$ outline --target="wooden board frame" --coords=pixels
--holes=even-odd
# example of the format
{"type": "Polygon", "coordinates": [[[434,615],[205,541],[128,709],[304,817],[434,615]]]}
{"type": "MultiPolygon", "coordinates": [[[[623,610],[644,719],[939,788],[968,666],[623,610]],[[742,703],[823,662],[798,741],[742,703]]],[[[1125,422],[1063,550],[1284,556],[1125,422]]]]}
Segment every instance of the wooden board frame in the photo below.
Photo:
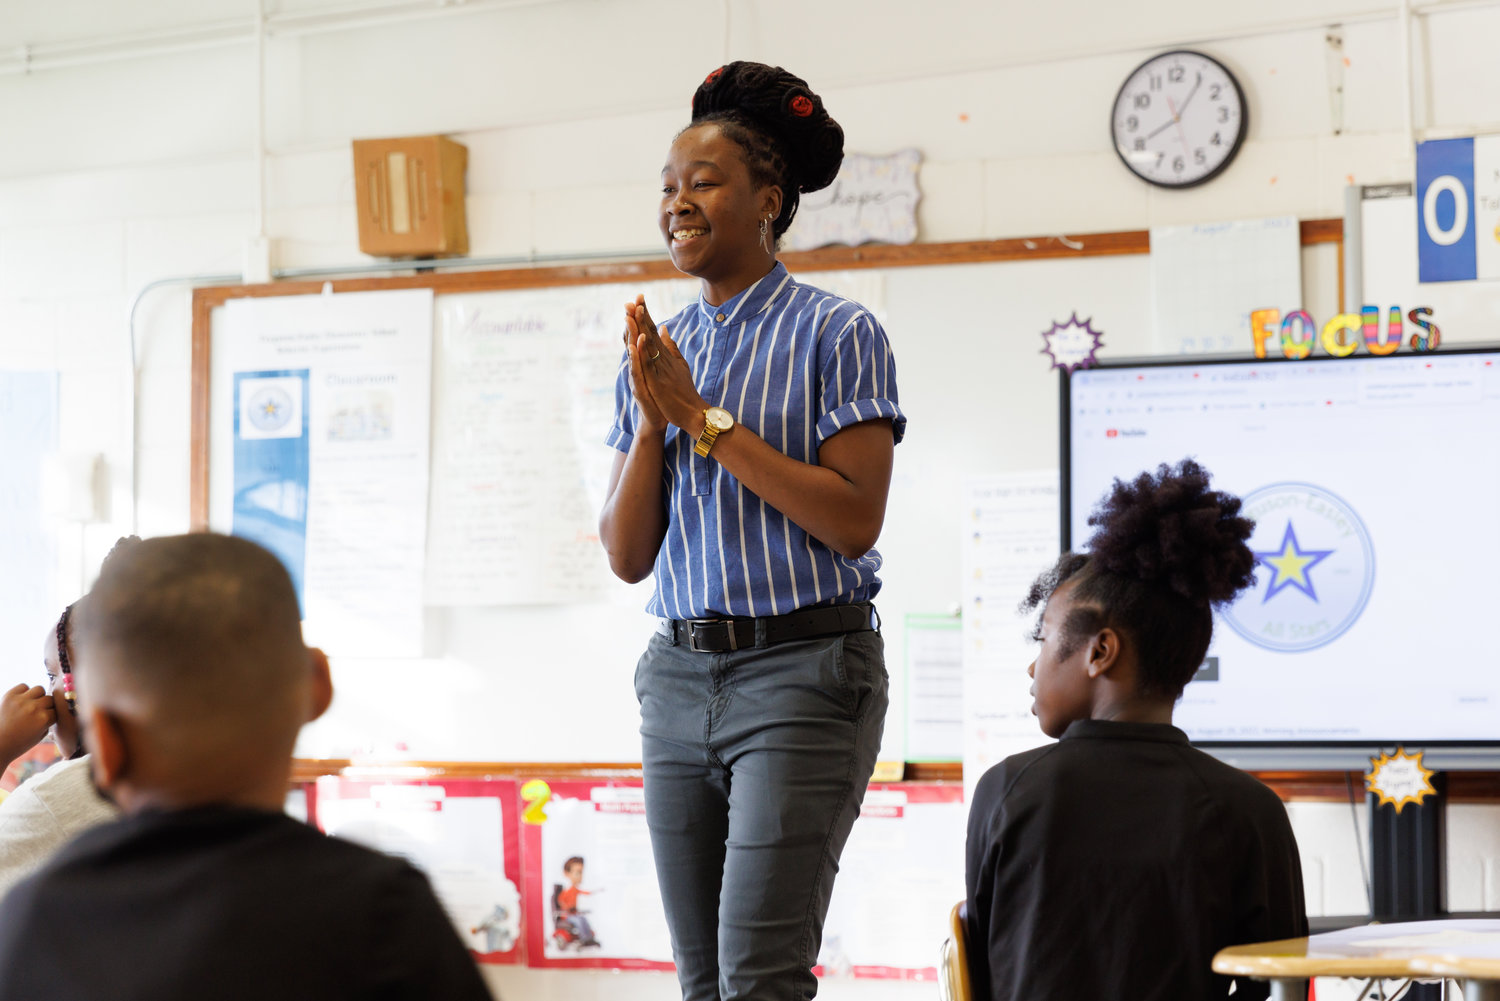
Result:
{"type": "MultiPolygon", "coordinates": [[[[413,264],[415,274],[197,287],[192,292],[190,440],[190,527],[194,532],[208,529],[212,311],[230,299],[315,294],[329,288],[333,293],[428,288],[438,294],[665,280],[684,276],[664,257],[629,261],[490,270],[421,271],[421,265],[413,264]]],[[[1149,254],[1149,230],[1125,231],[993,240],[827,248],[779,255],[792,273],[1149,254]]],[[[392,761],[392,769],[422,768],[432,773],[460,777],[527,774],[586,775],[639,772],[639,763],[410,762],[392,761]]],[[[1342,772],[1278,772],[1272,785],[1287,798],[1327,798],[1335,783],[1342,789],[1342,772]]],[[[1336,244],[1339,305],[1344,305],[1344,247],[1342,218],[1300,221],[1300,245],[1336,244]]],[[[908,763],[905,778],[923,781],[962,781],[962,765],[957,763],[908,763]]],[[[343,759],[297,759],[292,780],[305,783],[323,774],[338,774],[354,763],[343,759]]],[[[1492,789],[1500,800],[1500,781],[1492,789]]],[[[461,268],[461,260],[445,264],[461,268]]]]}

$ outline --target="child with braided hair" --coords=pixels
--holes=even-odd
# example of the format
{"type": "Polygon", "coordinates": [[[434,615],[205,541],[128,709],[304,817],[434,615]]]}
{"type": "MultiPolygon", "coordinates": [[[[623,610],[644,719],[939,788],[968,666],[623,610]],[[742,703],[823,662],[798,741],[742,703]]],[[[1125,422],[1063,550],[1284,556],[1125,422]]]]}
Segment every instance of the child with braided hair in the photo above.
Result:
{"type": "MultiPolygon", "coordinates": [[[[0,804],[0,898],[17,882],[42,866],[59,848],[83,831],[117,818],[119,810],[95,790],[81,731],[74,671],[75,662],[72,624],[75,612],[87,602],[87,596],[66,608],[44,639],[43,664],[50,683],[47,689],[33,688],[26,694],[46,706],[54,740],[63,759],[21,785],[13,795],[0,804]]],[[[140,541],[135,535],[121,538],[105,558],[101,571],[120,553],[140,541]]]]}
{"type": "Polygon", "coordinates": [[[616,418],[606,440],[617,452],[599,528],[613,571],[628,582],[656,577],[648,611],[661,621],[637,667],[647,818],[684,1001],[811,998],[818,988],[813,973],[837,865],[878,754],[888,698],[882,641],[871,601],[881,586],[875,543],[883,524],[895,445],[904,432],[890,347],[881,325],[859,304],[799,282],[776,259],[777,242],[793,220],[801,194],[830,185],[842,160],[843,132],[805,81],[778,67],[736,61],[709,73],[692,98],[692,121],[672,142],[663,171],[659,226],[675,266],[702,281],[700,301],[657,328],[641,296],[625,307],[626,349],[616,386],[616,418]]]}
{"type": "MultiPolygon", "coordinates": [[[[1308,934],[1299,856],[1284,805],[1258,780],[1190,746],[1186,734],[1171,725],[1174,704],[1204,659],[1213,632],[1212,608],[1229,602],[1253,581],[1255,558],[1246,544],[1253,528],[1237,497],[1209,489],[1209,474],[1193,460],[1116,484],[1088,522],[1096,528],[1085,553],[1066,553],[1034,583],[1023,608],[1044,607],[1034,635],[1041,648],[1029,671],[1041,730],[1058,742],[1007,758],[982,776],[972,797],[967,844],[967,913],[975,997],[997,1001],[1066,1001],[1112,997],[1146,1001],[1225,998],[1232,980],[1211,973],[1211,957],[1225,946],[1308,934]]],[[[1265,982],[1237,981],[1235,999],[1266,998],[1265,982]]]]}

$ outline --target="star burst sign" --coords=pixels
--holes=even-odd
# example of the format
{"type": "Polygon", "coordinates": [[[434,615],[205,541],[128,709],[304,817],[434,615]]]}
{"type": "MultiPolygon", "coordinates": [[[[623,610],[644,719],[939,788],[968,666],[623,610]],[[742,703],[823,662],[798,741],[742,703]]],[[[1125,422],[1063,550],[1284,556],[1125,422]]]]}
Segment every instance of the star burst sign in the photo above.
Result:
{"type": "Polygon", "coordinates": [[[1263,604],[1289,586],[1303,592],[1315,602],[1319,601],[1308,571],[1329,556],[1336,550],[1313,550],[1300,548],[1292,523],[1288,521],[1283,538],[1278,549],[1267,552],[1255,551],[1256,560],[1271,568],[1273,574],[1271,582],[1263,599],[1263,604]]]}
{"type": "Polygon", "coordinates": [[[1048,331],[1042,333],[1045,345],[1041,352],[1052,359],[1052,368],[1069,373],[1076,369],[1089,367],[1096,363],[1096,352],[1102,344],[1102,332],[1091,328],[1091,318],[1080,321],[1074,311],[1069,321],[1061,324],[1054,323],[1048,331]]]}

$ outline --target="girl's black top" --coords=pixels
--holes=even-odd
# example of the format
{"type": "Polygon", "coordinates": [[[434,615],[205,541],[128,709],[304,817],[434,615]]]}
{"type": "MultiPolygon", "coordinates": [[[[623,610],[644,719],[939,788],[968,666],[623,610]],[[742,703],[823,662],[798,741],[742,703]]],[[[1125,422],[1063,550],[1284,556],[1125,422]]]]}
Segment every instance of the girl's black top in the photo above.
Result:
{"type": "MultiPolygon", "coordinates": [[[[1011,1001],[1098,1001],[1109,998],[1154,1001],[1225,998],[1232,980],[1211,972],[1212,956],[1226,946],[1303,936],[1308,933],[1299,855],[1285,807],[1271,790],[1249,775],[1191,747],[1184,732],[1170,725],[1085,720],[1071,724],[1058,742],[1008,758],[987,772],[976,787],[969,815],[966,866],[969,954],[976,998],[1011,1001]]],[[[1238,1001],[1266,998],[1267,983],[1240,979],[1233,997],[1238,1001]]]]}

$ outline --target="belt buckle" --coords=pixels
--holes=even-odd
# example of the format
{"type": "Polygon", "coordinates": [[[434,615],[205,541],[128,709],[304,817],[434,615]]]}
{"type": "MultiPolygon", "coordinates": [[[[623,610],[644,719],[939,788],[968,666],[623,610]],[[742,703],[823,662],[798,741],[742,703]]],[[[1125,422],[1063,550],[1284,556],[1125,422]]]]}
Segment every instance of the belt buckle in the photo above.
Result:
{"type": "Polygon", "coordinates": [[[699,633],[700,627],[704,627],[706,632],[710,629],[716,627],[722,630],[728,644],[727,649],[731,651],[737,650],[737,639],[733,628],[734,624],[731,620],[716,619],[712,620],[689,620],[689,649],[694,652],[723,652],[724,646],[709,648],[699,646],[699,633]]]}

